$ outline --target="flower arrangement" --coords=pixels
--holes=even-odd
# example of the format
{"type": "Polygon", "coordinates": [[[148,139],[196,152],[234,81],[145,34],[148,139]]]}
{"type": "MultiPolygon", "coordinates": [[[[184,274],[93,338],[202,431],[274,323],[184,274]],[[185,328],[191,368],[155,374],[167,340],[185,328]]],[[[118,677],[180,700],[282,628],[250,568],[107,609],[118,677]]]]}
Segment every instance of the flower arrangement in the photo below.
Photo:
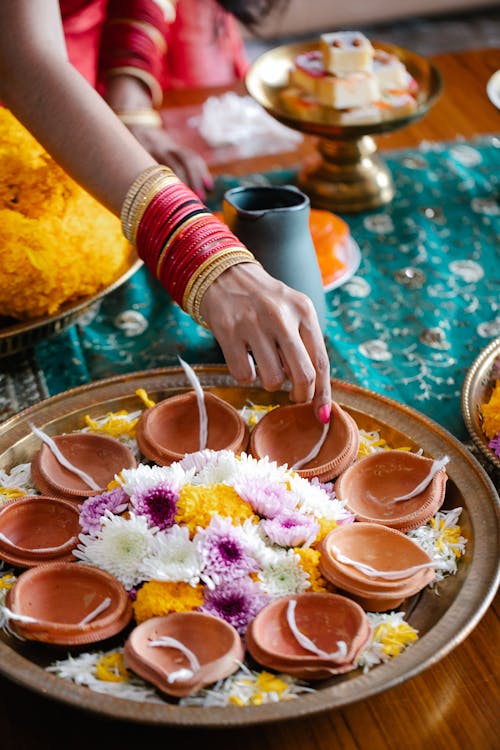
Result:
{"type": "Polygon", "coordinates": [[[2,250],[2,261],[0,269],[0,315],[26,320],[45,315],[55,314],[64,303],[94,294],[116,280],[128,266],[131,249],[121,232],[119,220],[74,182],[53,160],[6,108],[0,108],[0,169],[2,173],[0,188],[0,246],[2,250]]]}
{"type": "MultiPolygon", "coordinates": [[[[131,596],[135,623],[174,612],[197,610],[220,617],[235,627],[243,638],[250,620],[270,601],[285,595],[333,590],[320,573],[317,545],[336,525],[354,523],[353,515],[336,497],[332,484],[302,478],[295,471],[271,461],[229,451],[202,450],[166,467],[140,462],[136,468],[122,471],[103,493],[89,497],[80,507],[81,534],[74,554],[81,562],[102,568],[120,580],[131,596]]],[[[93,690],[135,700],[160,702],[157,692],[124,665],[122,647],[108,653],[92,651],[55,662],[48,669],[63,678],[88,686],[93,690]]],[[[288,700],[315,688],[293,677],[255,670],[243,662],[237,672],[221,681],[179,701],[184,705],[250,705],[279,700],[288,700]]],[[[458,525],[461,508],[438,512],[430,522],[408,534],[438,563],[439,580],[455,572],[466,543],[458,525]]],[[[418,632],[404,619],[404,612],[368,613],[373,634],[356,663],[363,672],[398,655],[418,638],[418,632]]],[[[109,413],[99,419],[86,418],[82,430],[108,434],[137,447],[134,434],[140,411],[109,413]]],[[[8,473],[0,469],[0,503],[21,494],[34,494],[28,463],[20,464],[8,473]]],[[[378,432],[360,431],[359,456],[392,448],[378,432]]],[[[248,405],[241,411],[249,425],[254,425],[271,407],[248,405]]],[[[5,592],[16,580],[11,572],[0,578],[0,621],[5,592]]],[[[153,404],[144,391],[136,392],[147,407],[153,404]]]]}
{"type": "Polygon", "coordinates": [[[488,441],[488,446],[500,459],[500,361],[497,360],[494,364],[491,376],[494,385],[488,401],[480,405],[480,411],[482,419],[482,429],[488,441]]]}

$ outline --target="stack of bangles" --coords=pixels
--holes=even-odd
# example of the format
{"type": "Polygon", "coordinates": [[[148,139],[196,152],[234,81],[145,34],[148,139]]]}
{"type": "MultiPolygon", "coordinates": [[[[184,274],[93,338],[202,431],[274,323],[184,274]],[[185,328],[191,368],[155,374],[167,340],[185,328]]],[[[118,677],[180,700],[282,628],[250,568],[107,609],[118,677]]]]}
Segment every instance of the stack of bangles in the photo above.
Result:
{"type": "Polygon", "coordinates": [[[137,249],[139,255],[153,274],[162,284],[170,296],[198,323],[206,325],[201,316],[200,308],[203,297],[209,286],[226,270],[234,265],[245,262],[258,263],[254,256],[235,236],[197,197],[168,167],[157,165],[143,171],[133,183],[126,194],[121,211],[121,222],[124,235],[137,249]]]}

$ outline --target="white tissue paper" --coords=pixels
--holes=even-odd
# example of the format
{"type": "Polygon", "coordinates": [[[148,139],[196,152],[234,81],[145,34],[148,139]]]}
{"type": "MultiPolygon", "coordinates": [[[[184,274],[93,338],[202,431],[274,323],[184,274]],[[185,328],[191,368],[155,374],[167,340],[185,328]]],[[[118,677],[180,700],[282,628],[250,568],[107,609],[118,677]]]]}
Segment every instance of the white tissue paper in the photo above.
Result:
{"type": "Polygon", "coordinates": [[[262,152],[277,152],[296,147],[303,139],[302,134],[283,125],[273,118],[254,100],[248,96],[240,96],[233,92],[228,92],[220,96],[211,96],[204,102],[200,116],[193,119],[190,124],[195,126],[208,145],[212,148],[217,148],[229,145],[237,145],[242,154],[250,155],[259,152],[259,142],[265,147],[262,152]]]}

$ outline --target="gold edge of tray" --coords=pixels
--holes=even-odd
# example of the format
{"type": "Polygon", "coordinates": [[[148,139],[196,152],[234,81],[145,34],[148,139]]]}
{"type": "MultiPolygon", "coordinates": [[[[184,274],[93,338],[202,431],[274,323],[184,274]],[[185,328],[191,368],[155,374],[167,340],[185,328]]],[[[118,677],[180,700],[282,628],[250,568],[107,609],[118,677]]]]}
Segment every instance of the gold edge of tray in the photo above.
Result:
{"type": "MultiPolygon", "coordinates": [[[[0,641],[0,672],[22,685],[66,703],[99,714],[146,724],[223,728],[281,721],[315,714],[367,698],[413,677],[446,655],[467,636],[479,621],[494,597],[500,574],[497,529],[499,524],[500,504],[491,480],[467,449],[449,433],[420,413],[389,398],[341,381],[332,380],[334,398],[347,409],[365,415],[366,424],[386,426],[398,433],[403,433],[413,445],[420,445],[430,456],[445,451],[451,456],[449,484],[468,498],[466,507],[471,544],[464,563],[465,572],[457,578],[463,582],[447,610],[419,641],[394,661],[378,666],[366,674],[353,674],[292,701],[253,707],[231,707],[204,709],[165,704],[140,703],[98,694],[50,674],[12,648],[17,644],[0,641]]],[[[0,462],[13,455],[13,443],[30,441],[29,420],[39,425],[56,427],[61,419],[80,417],[90,410],[115,408],[124,401],[134,403],[136,389],[142,387],[152,396],[160,396],[190,387],[181,367],[170,367],[118,376],[76,388],[48,399],[19,413],[0,426],[0,462]]],[[[260,403],[287,402],[288,393],[270,394],[258,388],[239,387],[232,379],[223,365],[194,366],[203,386],[210,390],[223,389],[234,401],[261,395],[260,403]]]]}

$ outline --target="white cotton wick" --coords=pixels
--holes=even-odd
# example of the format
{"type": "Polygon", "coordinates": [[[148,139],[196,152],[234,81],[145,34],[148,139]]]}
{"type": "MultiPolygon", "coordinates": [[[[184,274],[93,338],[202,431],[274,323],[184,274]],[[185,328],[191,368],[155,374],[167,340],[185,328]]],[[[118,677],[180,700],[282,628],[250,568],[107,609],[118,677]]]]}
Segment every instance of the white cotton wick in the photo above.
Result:
{"type": "Polygon", "coordinates": [[[338,648],[336,652],[331,652],[329,653],[316,646],[314,642],[307,636],[299,630],[295,620],[295,612],[297,601],[292,598],[287,605],[287,621],[291,631],[300,645],[305,649],[319,656],[327,658],[344,658],[347,654],[347,645],[345,641],[337,641],[338,648]]]}
{"type": "Polygon", "coordinates": [[[199,381],[194,371],[188,363],[187,363],[179,355],[178,358],[190,383],[195,391],[198,405],[200,421],[200,428],[199,432],[200,436],[199,441],[199,450],[205,450],[207,443],[208,421],[203,390],[199,381]]]}
{"type": "Polygon", "coordinates": [[[0,541],[6,542],[8,544],[14,546],[19,550],[34,553],[44,553],[55,552],[63,548],[66,548],[69,544],[77,541],[77,537],[74,536],[68,539],[67,541],[60,545],[52,547],[34,548],[27,548],[17,544],[11,540],[6,536],[0,532],[0,541]]]}
{"type": "Polygon", "coordinates": [[[408,568],[399,570],[381,571],[369,565],[352,559],[345,555],[343,555],[337,547],[333,546],[332,550],[337,560],[358,570],[369,577],[376,577],[391,580],[395,579],[406,578],[423,569],[431,567],[436,568],[442,567],[441,562],[436,560],[412,566],[408,568]]]}
{"type": "Polygon", "coordinates": [[[31,423],[29,423],[31,429],[50,449],[60,464],[81,478],[84,483],[94,490],[100,490],[100,487],[90,475],[74,466],[62,453],[53,439],[41,430],[31,423]]]}
{"type": "Polygon", "coordinates": [[[406,494],[391,499],[388,504],[396,503],[410,499],[421,493],[430,483],[436,474],[448,464],[450,459],[447,455],[442,458],[433,460],[432,464],[426,477],[411,491],[406,494]]]}
{"type": "Polygon", "coordinates": [[[330,423],[328,423],[323,426],[321,437],[315,445],[307,455],[302,459],[294,463],[291,469],[295,470],[299,469],[317,456],[321,449],[324,443],[328,433],[330,425],[330,423]]]}
{"type": "Polygon", "coordinates": [[[100,613],[104,611],[109,607],[111,603],[111,597],[106,597],[96,608],[85,616],[78,624],[79,627],[87,624],[96,618],[100,613]]]}
{"type": "Polygon", "coordinates": [[[188,660],[191,669],[182,668],[170,673],[168,677],[168,682],[171,683],[177,681],[186,681],[192,678],[196,672],[200,670],[200,664],[195,654],[181,642],[174,638],[169,636],[161,636],[160,638],[150,641],[148,645],[152,647],[167,647],[176,649],[185,655],[188,660]]]}
{"type": "Polygon", "coordinates": [[[30,616],[15,613],[6,606],[5,605],[1,607],[1,613],[6,622],[12,620],[20,622],[29,623],[34,623],[39,622],[39,620],[30,616]]]}

